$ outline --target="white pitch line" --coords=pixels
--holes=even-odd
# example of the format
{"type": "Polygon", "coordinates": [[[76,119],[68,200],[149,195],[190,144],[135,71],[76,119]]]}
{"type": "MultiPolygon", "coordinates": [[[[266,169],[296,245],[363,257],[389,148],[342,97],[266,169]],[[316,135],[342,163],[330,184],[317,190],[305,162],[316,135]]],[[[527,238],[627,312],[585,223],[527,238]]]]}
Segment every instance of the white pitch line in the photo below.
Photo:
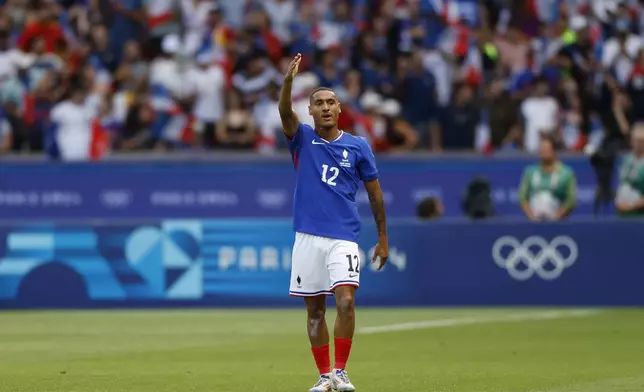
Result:
{"type": "Polygon", "coordinates": [[[519,322],[533,320],[544,320],[568,318],[581,317],[588,317],[600,313],[600,310],[578,310],[556,311],[539,312],[523,313],[507,315],[473,317],[461,318],[453,318],[439,319],[416,322],[403,323],[361,328],[357,331],[361,334],[372,334],[412,330],[435,328],[460,326],[467,325],[506,322],[519,322]]]}

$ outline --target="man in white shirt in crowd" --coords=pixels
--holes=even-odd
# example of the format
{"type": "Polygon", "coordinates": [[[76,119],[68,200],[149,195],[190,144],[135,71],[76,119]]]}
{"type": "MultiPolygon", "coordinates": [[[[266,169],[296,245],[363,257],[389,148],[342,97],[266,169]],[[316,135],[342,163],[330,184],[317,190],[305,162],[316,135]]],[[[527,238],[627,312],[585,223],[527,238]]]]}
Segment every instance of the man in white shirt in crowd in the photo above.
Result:
{"type": "Polygon", "coordinates": [[[5,79],[16,77],[19,69],[24,67],[26,56],[23,52],[13,46],[11,40],[11,32],[9,26],[0,26],[0,82],[5,79]]]}
{"type": "Polygon", "coordinates": [[[614,27],[617,31],[616,36],[607,40],[603,46],[601,62],[603,67],[614,71],[619,83],[625,83],[634,65],[634,61],[638,56],[643,44],[641,37],[630,32],[631,24],[630,20],[626,19],[619,19],[614,23],[614,27]]]}
{"type": "Polygon", "coordinates": [[[225,108],[224,92],[226,85],[226,75],[220,66],[213,64],[213,57],[210,52],[206,52],[196,57],[197,67],[189,70],[186,76],[186,88],[185,95],[194,97],[195,101],[193,113],[197,122],[196,129],[202,136],[206,146],[213,147],[215,143],[215,134],[216,124],[222,119],[225,108]]]}
{"type": "Polygon", "coordinates": [[[180,96],[182,92],[183,74],[179,63],[177,60],[182,54],[182,43],[179,35],[167,35],[162,42],[162,54],[152,62],[150,69],[150,81],[152,85],[159,85],[169,90],[173,96],[180,96]]]}
{"type": "Polygon", "coordinates": [[[209,0],[181,0],[181,4],[183,23],[185,31],[183,40],[185,53],[188,57],[194,55],[203,43],[204,35],[208,33],[208,27],[207,22],[210,11],[219,11],[219,5],[209,0]]]}
{"type": "Polygon", "coordinates": [[[87,102],[87,94],[84,88],[76,85],[70,89],[69,98],[56,105],[52,110],[50,116],[50,126],[46,134],[48,152],[50,157],[64,161],[84,161],[89,160],[90,156],[91,130],[91,122],[94,115],[87,102]]]}
{"type": "Polygon", "coordinates": [[[551,135],[556,139],[560,139],[559,116],[559,107],[556,99],[548,94],[548,83],[546,79],[542,78],[538,78],[535,82],[534,88],[532,96],[529,97],[521,103],[520,114],[523,121],[523,141],[525,151],[535,154],[539,151],[541,136],[546,134],[551,135]]]}
{"type": "Polygon", "coordinates": [[[291,28],[297,14],[297,3],[293,0],[265,0],[261,2],[264,9],[269,16],[270,17],[272,29],[282,44],[283,45],[289,45],[291,42],[291,28]]]}

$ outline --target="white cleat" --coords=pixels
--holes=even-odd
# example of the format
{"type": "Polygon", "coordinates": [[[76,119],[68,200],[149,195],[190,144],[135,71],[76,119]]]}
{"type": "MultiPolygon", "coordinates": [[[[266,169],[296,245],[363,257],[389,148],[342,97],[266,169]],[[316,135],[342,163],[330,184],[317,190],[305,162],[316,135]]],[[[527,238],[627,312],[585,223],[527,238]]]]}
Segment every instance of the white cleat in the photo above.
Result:
{"type": "Polygon", "coordinates": [[[329,375],[321,375],[318,381],[309,391],[310,392],[328,392],[333,391],[333,383],[329,375]]]}
{"type": "Polygon", "coordinates": [[[345,370],[335,369],[332,374],[331,379],[332,380],[334,389],[339,392],[351,392],[355,391],[355,388],[351,382],[345,370]]]}

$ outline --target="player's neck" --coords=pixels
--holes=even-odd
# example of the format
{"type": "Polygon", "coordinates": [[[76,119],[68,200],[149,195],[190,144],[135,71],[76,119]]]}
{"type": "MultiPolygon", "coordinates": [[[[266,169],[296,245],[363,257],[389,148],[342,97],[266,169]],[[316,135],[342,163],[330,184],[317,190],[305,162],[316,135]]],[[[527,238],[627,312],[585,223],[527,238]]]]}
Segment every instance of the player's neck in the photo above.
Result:
{"type": "Polygon", "coordinates": [[[339,136],[341,132],[336,125],[332,128],[316,128],[315,130],[319,137],[329,142],[334,141],[339,136]]]}

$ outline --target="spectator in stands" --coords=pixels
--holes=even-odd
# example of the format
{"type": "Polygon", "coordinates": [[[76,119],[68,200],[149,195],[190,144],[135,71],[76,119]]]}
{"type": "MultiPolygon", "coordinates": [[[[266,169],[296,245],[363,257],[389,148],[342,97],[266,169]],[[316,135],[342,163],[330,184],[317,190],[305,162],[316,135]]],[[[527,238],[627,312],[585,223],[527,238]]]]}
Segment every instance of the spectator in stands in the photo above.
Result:
{"type": "Polygon", "coordinates": [[[543,135],[549,135],[556,140],[560,140],[561,137],[559,123],[559,106],[555,98],[548,94],[549,86],[547,81],[543,76],[534,81],[533,94],[521,103],[520,113],[522,121],[523,141],[523,147],[527,152],[532,153],[540,152],[541,148],[540,140],[543,135]]]}
{"type": "Polygon", "coordinates": [[[526,69],[528,57],[529,47],[528,43],[524,36],[517,26],[513,25],[508,27],[506,32],[498,35],[498,36],[494,43],[498,50],[500,57],[500,66],[513,74],[520,72],[526,69]]]}
{"type": "Polygon", "coordinates": [[[448,118],[444,123],[442,131],[442,145],[445,150],[474,150],[477,128],[481,119],[480,114],[481,109],[476,97],[472,86],[466,83],[463,83],[456,87],[452,104],[447,114],[448,118]]]}
{"type": "Polygon", "coordinates": [[[388,147],[386,131],[382,117],[378,111],[383,101],[383,97],[379,94],[371,90],[367,90],[360,98],[358,105],[362,114],[358,119],[355,132],[358,135],[366,138],[369,142],[375,152],[380,152],[385,151],[388,147]]]}
{"type": "Polygon", "coordinates": [[[632,66],[632,62],[638,55],[643,46],[642,38],[638,35],[631,33],[631,20],[627,17],[622,17],[617,20],[614,26],[616,33],[614,37],[610,38],[604,43],[601,61],[602,65],[606,68],[614,68],[618,79],[623,80],[632,66]]]}
{"type": "Polygon", "coordinates": [[[260,95],[267,89],[270,84],[277,80],[278,74],[264,53],[257,51],[247,58],[243,67],[242,71],[238,72],[233,76],[232,85],[243,95],[244,103],[248,105],[253,105],[260,99],[260,95]]]}
{"type": "Polygon", "coordinates": [[[251,150],[255,145],[257,131],[255,122],[253,118],[252,113],[244,102],[240,92],[233,89],[228,92],[226,99],[226,113],[217,126],[217,142],[218,146],[226,149],[239,150],[251,150]]]}
{"type": "Polygon", "coordinates": [[[207,0],[181,0],[181,6],[183,21],[183,25],[185,30],[183,44],[184,42],[185,54],[188,56],[194,56],[202,48],[204,37],[209,34],[209,21],[211,12],[219,11],[217,4],[207,0]]]}
{"type": "Polygon", "coordinates": [[[411,126],[402,116],[401,108],[399,103],[392,99],[384,99],[379,95],[373,92],[368,92],[362,98],[361,103],[367,114],[363,120],[363,124],[371,142],[375,150],[381,152],[385,151],[390,152],[402,152],[410,150],[417,146],[419,139],[417,132],[411,126]]]}
{"type": "Polygon", "coordinates": [[[270,18],[273,31],[283,47],[288,47],[292,41],[292,32],[291,27],[295,19],[297,12],[297,3],[293,0],[264,0],[262,5],[268,17],[270,18]]]}
{"type": "Polygon", "coordinates": [[[141,50],[140,43],[133,41],[129,41],[124,44],[122,59],[119,64],[119,68],[116,72],[117,76],[120,72],[124,72],[127,78],[120,80],[127,86],[132,88],[131,84],[135,84],[142,79],[147,77],[149,70],[149,65],[143,60],[141,50]]]}
{"type": "Polygon", "coordinates": [[[344,78],[344,83],[336,88],[336,94],[340,94],[342,97],[341,102],[343,109],[359,105],[359,101],[362,91],[362,77],[359,71],[353,70],[347,72],[344,78]]]}
{"type": "Polygon", "coordinates": [[[151,63],[150,72],[150,79],[151,85],[161,87],[168,90],[169,94],[176,97],[180,96],[182,92],[182,73],[176,58],[180,55],[181,43],[179,36],[175,35],[168,35],[163,40],[161,44],[161,52],[157,58],[151,63]]]}
{"type": "Polygon", "coordinates": [[[341,75],[342,70],[338,68],[337,63],[339,58],[334,49],[328,49],[321,53],[321,60],[320,65],[314,69],[314,72],[318,78],[320,86],[324,87],[335,88],[342,84],[341,75]]]}
{"type": "Polygon", "coordinates": [[[94,25],[91,29],[90,36],[92,47],[91,61],[95,69],[106,70],[112,74],[117,68],[118,64],[116,55],[112,50],[109,40],[108,29],[103,25],[94,25]]]}
{"type": "Polygon", "coordinates": [[[50,53],[61,51],[67,42],[64,32],[58,20],[60,10],[59,6],[55,0],[41,0],[39,5],[36,10],[31,21],[28,21],[26,26],[18,40],[18,47],[25,51],[29,51],[33,44],[33,41],[39,38],[45,40],[45,50],[50,53]]]}
{"type": "Polygon", "coordinates": [[[387,145],[387,151],[394,152],[401,152],[413,150],[418,144],[419,140],[418,132],[402,117],[402,111],[401,106],[395,99],[385,99],[377,110],[381,117],[385,129],[387,145]]]}
{"type": "Polygon", "coordinates": [[[485,89],[484,96],[484,106],[487,111],[490,131],[490,143],[492,148],[498,150],[514,150],[521,146],[520,135],[518,127],[518,112],[517,101],[513,99],[508,91],[504,89],[504,79],[495,77],[485,89]]]}
{"type": "Polygon", "coordinates": [[[402,117],[419,135],[424,147],[437,151],[441,150],[440,129],[438,121],[438,106],[435,98],[436,94],[436,83],[433,75],[424,69],[421,55],[408,53],[403,55],[399,58],[395,88],[395,94],[402,106],[402,117]]]}
{"type": "Polygon", "coordinates": [[[317,16],[314,2],[306,1],[300,3],[297,18],[294,19],[289,27],[291,31],[291,42],[289,46],[289,53],[291,56],[299,53],[303,54],[302,63],[302,67],[310,67],[311,62],[316,49],[315,43],[317,31],[317,16]]]}
{"type": "Polygon", "coordinates": [[[158,54],[162,53],[162,48],[165,37],[172,35],[179,35],[181,31],[180,8],[179,0],[142,0],[145,14],[147,19],[147,31],[149,35],[148,48],[151,57],[155,58],[158,54]]]}
{"type": "Polygon", "coordinates": [[[618,213],[624,216],[641,216],[644,211],[644,123],[639,123],[634,126],[631,139],[632,151],[624,160],[620,168],[619,186],[616,194],[615,203],[618,213]]]}
{"type": "Polygon", "coordinates": [[[49,154],[50,158],[66,161],[78,161],[89,160],[91,147],[91,119],[93,115],[87,101],[87,89],[79,83],[72,85],[67,99],[53,107],[50,118],[50,126],[45,135],[46,141],[46,147],[49,154]]]}
{"type": "Polygon", "coordinates": [[[285,150],[287,147],[285,138],[282,137],[282,127],[281,120],[278,109],[278,105],[280,86],[273,82],[268,89],[268,93],[254,107],[254,111],[253,116],[258,128],[258,152],[266,154],[276,153],[279,148],[285,150]]]}
{"type": "Polygon", "coordinates": [[[313,117],[309,114],[310,95],[319,84],[319,80],[315,74],[311,72],[306,72],[301,74],[294,80],[294,84],[292,89],[293,101],[293,109],[297,114],[300,122],[307,125],[314,126],[313,117]]]}
{"type": "Polygon", "coordinates": [[[211,148],[215,146],[215,132],[217,125],[224,117],[225,105],[224,97],[226,84],[226,78],[224,72],[220,66],[214,64],[213,59],[210,53],[206,52],[197,57],[197,62],[198,66],[187,72],[186,79],[186,91],[187,95],[193,96],[195,100],[193,113],[201,128],[200,132],[203,138],[203,142],[205,146],[211,148]]]}
{"type": "Polygon", "coordinates": [[[556,139],[551,135],[542,135],[539,145],[540,164],[528,166],[523,174],[519,190],[519,200],[523,211],[530,220],[558,220],[565,219],[575,208],[577,199],[576,178],[573,170],[558,159],[556,153],[556,139]]]}
{"type": "Polygon", "coordinates": [[[20,67],[21,67],[24,62],[24,56],[22,52],[16,48],[12,47],[11,28],[10,20],[6,17],[0,16],[0,83],[16,76],[20,67]]]}
{"type": "Polygon", "coordinates": [[[29,66],[27,70],[27,88],[33,91],[39,85],[41,80],[47,73],[52,72],[61,73],[63,68],[63,63],[61,59],[57,54],[45,52],[45,40],[42,38],[37,38],[32,41],[31,54],[29,61],[29,66]]]}
{"type": "Polygon", "coordinates": [[[124,51],[124,46],[129,42],[141,42],[143,38],[144,27],[146,24],[146,15],[143,8],[143,0],[111,0],[109,4],[111,8],[112,12],[111,24],[109,24],[111,49],[119,58],[124,51]]]}
{"type": "Polygon", "coordinates": [[[250,11],[248,16],[245,30],[252,40],[252,47],[253,51],[260,51],[273,63],[278,62],[282,55],[282,45],[279,39],[274,33],[272,29],[270,17],[268,15],[262,8],[256,7],[250,11]]]}
{"type": "Polygon", "coordinates": [[[0,156],[10,151],[12,146],[12,138],[13,132],[11,124],[5,116],[1,108],[0,109],[0,156]]]}
{"type": "Polygon", "coordinates": [[[116,146],[120,149],[125,151],[140,150],[148,150],[152,148],[155,142],[153,132],[155,113],[150,101],[150,94],[148,82],[145,79],[140,81],[131,92],[124,93],[127,97],[126,115],[121,120],[123,124],[121,131],[116,140],[116,146]]]}
{"type": "MultiPolygon", "coordinates": [[[[577,112],[580,117],[579,129],[582,134],[573,149],[580,150],[583,146],[585,140],[585,136],[592,131],[592,117],[591,113],[594,98],[592,94],[595,89],[595,82],[594,73],[599,67],[598,60],[596,57],[596,46],[593,40],[593,32],[587,18],[579,15],[577,15],[570,20],[570,29],[573,34],[574,40],[572,43],[566,44],[565,40],[560,38],[558,46],[564,45],[560,53],[567,55],[570,66],[562,70],[564,74],[568,74],[570,79],[575,82],[575,93],[578,104],[577,112]]],[[[554,72],[552,66],[544,71],[554,72]]]]}
{"type": "Polygon", "coordinates": [[[0,113],[2,113],[3,133],[2,150],[8,148],[7,145],[16,151],[20,151],[19,144],[20,141],[16,139],[15,135],[24,128],[22,119],[23,111],[23,97],[27,91],[19,78],[19,74],[27,67],[26,58],[21,51],[13,47],[12,42],[12,23],[8,16],[0,14],[0,113]],[[15,137],[9,138],[9,129],[15,137]]]}
{"type": "Polygon", "coordinates": [[[49,123],[49,117],[52,109],[60,97],[61,89],[56,87],[57,83],[59,79],[54,71],[48,71],[38,79],[38,83],[33,91],[28,94],[25,100],[25,113],[24,118],[27,131],[20,137],[27,140],[17,140],[16,142],[22,144],[28,144],[30,152],[42,152],[46,129],[49,123]]]}
{"type": "MultiPolygon", "coordinates": [[[[210,52],[216,62],[224,67],[227,74],[231,73],[236,60],[240,59],[244,51],[241,47],[244,36],[241,32],[233,31],[228,25],[228,20],[225,19],[223,9],[219,3],[210,3],[209,11],[207,15],[204,31],[200,46],[195,54],[199,55],[205,52],[210,52]]],[[[253,48],[252,42],[249,41],[247,50],[249,53],[253,48]]],[[[253,39],[249,35],[245,35],[250,39],[253,39]]],[[[223,2],[226,4],[231,2],[223,2]]]]}

